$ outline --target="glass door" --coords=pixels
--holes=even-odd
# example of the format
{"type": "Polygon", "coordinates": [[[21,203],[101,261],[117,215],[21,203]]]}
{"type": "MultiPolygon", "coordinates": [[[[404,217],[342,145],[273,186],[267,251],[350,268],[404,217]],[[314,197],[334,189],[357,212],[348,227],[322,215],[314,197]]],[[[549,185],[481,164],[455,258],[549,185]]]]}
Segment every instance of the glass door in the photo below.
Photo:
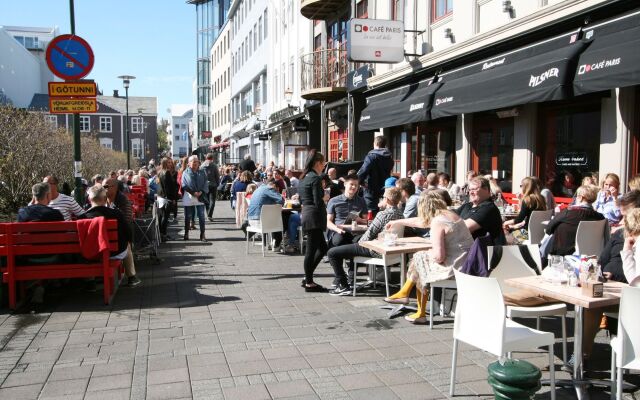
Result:
{"type": "Polygon", "coordinates": [[[513,118],[500,119],[492,116],[488,116],[485,118],[479,118],[474,125],[472,144],[472,168],[481,175],[491,175],[499,181],[511,180],[513,161],[513,141],[514,129],[513,118]]]}

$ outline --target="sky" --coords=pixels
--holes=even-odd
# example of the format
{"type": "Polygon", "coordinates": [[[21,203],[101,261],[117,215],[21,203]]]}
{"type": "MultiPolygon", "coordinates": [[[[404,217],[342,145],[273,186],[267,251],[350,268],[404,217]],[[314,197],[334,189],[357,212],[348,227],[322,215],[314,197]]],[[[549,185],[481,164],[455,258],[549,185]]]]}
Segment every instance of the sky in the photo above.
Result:
{"type": "MultiPolygon", "coordinates": [[[[192,90],[196,67],[196,8],[182,0],[75,0],[75,32],[90,44],[96,58],[92,72],[85,78],[95,80],[103,94],[111,96],[115,88],[124,96],[122,81],[116,77],[124,74],[136,76],[129,88],[129,96],[156,96],[158,100],[158,117],[169,117],[167,110],[172,104],[193,104],[192,90]]],[[[60,34],[71,33],[69,0],[0,0],[0,25],[40,27],[58,27],[60,34]]]]}

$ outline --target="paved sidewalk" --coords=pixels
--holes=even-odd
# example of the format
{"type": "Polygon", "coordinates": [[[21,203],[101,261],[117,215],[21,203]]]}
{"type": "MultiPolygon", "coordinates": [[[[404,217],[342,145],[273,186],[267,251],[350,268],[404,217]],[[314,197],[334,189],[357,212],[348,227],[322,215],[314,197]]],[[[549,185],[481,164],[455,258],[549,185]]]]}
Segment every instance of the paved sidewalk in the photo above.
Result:
{"type": "MultiPolygon", "coordinates": [[[[299,287],[302,274],[302,256],[270,254],[263,258],[258,247],[247,257],[242,233],[232,225],[232,214],[227,202],[218,202],[215,223],[207,223],[208,245],[195,240],[169,242],[162,250],[162,264],[138,262],[138,270],[144,285],[134,289],[120,288],[111,307],[101,305],[101,292],[89,293],[69,286],[62,295],[55,291],[46,295],[47,304],[42,312],[11,315],[0,309],[0,399],[179,399],[183,398],[240,400],[281,399],[447,399],[453,319],[441,320],[432,332],[426,326],[414,326],[400,318],[389,320],[381,309],[383,288],[360,293],[356,298],[306,293],[299,287]]],[[[459,360],[457,398],[492,398],[485,367],[495,359],[463,344],[459,360]]],[[[515,355],[546,367],[546,351],[515,355]]],[[[318,283],[330,285],[332,273],[328,264],[320,264],[318,283]]],[[[607,346],[597,347],[604,364],[608,366],[607,346]]],[[[571,391],[558,389],[558,398],[575,398],[571,391]]],[[[608,393],[594,390],[592,398],[608,398],[608,393]]],[[[179,225],[171,225],[173,236],[179,237],[179,225]]],[[[537,398],[549,398],[547,386],[537,398]]],[[[560,372],[557,377],[568,377],[568,373],[560,372]]],[[[562,355],[559,343],[555,355],[562,355]]],[[[543,329],[552,325],[544,320],[543,329]]]]}

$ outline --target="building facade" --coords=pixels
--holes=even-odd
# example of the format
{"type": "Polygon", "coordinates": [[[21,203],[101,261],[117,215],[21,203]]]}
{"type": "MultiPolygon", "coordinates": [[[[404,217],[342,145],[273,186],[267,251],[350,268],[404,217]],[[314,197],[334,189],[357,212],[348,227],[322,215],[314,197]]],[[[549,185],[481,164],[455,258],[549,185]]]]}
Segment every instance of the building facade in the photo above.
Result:
{"type": "MultiPolygon", "coordinates": [[[[322,7],[328,3],[304,0],[301,5],[302,14],[316,19],[314,43],[320,43],[312,57],[315,63],[311,81],[303,73],[303,96],[320,101],[328,118],[327,105],[335,107],[334,92],[346,91],[347,83],[339,81],[343,73],[334,73],[336,80],[329,82],[313,81],[321,69],[330,67],[319,54],[328,49],[336,49],[329,43],[341,37],[333,22],[342,18],[335,10],[351,10],[351,14],[369,18],[404,20],[406,60],[397,64],[372,64],[360,104],[348,99],[357,95],[347,94],[348,127],[356,144],[369,132],[386,135],[396,161],[396,173],[405,176],[410,170],[447,171],[457,182],[464,182],[466,171],[473,170],[496,177],[506,191],[517,192],[520,179],[532,175],[539,176],[557,196],[568,195],[566,188],[578,185],[583,175],[617,173],[625,186],[629,177],[640,172],[638,120],[640,72],[634,50],[640,18],[640,12],[633,1],[571,0],[526,1],[473,0],[468,3],[448,1],[345,1],[329,10],[322,7]]],[[[329,124],[322,143],[330,149],[332,137],[329,124]]],[[[352,63],[347,70],[354,71],[356,66],[352,63]]]]}
{"type": "Polygon", "coordinates": [[[209,148],[216,156],[216,163],[221,164],[231,161],[231,155],[229,151],[230,139],[231,115],[231,81],[232,77],[231,66],[231,25],[228,21],[222,28],[220,33],[213,45],[210,52],[211,64],[211,98],[212,143],[209,148]]]}
{"type": "Polygon", "coordinates": [[[177,159],[182,158],[190,154],[191,150],[190,141],[190,126],[193,116],[193,109],[191,105],[172,104],[170,108],[170,114],[169,123],[167,127],[168,141],[172,158],[177,159]]]}

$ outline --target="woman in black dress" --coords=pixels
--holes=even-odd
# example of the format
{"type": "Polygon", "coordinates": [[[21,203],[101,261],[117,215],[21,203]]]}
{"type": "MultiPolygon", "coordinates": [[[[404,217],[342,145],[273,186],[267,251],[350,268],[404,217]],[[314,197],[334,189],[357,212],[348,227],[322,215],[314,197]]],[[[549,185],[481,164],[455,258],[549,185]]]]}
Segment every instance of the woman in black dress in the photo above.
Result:
{"type": "Polygon", "coordinates": [[[328,250],[326,241],[324,235],[327,225],[327,215],[326,206],[324,200],[324,190],[322,186],[322,181],[321,174],[325,164],[325,157],[314,149],[312,149],[308,154],[304,172],[304,177],[299,186],[299,195],[302,207],[301,218],[302,229],[307,234],[307,243],[304,264],[305,279],[303,281],[303,286],[306,292],[317,292],[324,291],[324,288],[313,281],[313,275],[316,268],[328,250]]]}

